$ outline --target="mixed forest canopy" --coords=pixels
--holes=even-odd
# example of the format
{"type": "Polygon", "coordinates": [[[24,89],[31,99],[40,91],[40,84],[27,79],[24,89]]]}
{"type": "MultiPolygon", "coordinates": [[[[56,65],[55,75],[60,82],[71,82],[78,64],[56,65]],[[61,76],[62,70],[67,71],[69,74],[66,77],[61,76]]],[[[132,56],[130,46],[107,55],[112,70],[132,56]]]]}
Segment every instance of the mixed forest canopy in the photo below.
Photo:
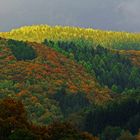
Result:
{"type": "Polygon", "coordinates": [[[37,25],[35,26],[27,26],[16,29],[6,33],[0,33],[1,38],[0,39],[0,104],[1,108],[0,115],[0,138],[4,140],[18,140],[20,136],[27,138],[25,139],[50,140],[61,139],[72,140],[139,140],[140,136],[139,130],[140,128],[140,53],[140,34],[106,31],[73,27],[66,27],[56,26],[52,27],[47,25],[37,25]],[[12,113],[10,109],[14,110],[12,113]]]}
{"type": "Polygon", "coordinates": [[[85,41],[81,39],[82,40],[66,41],[57,41],[47,40],[47,39],[42,43],[44,44],[51,47],[69,57],[77,61],[78,63],[83,65],[90,73],[94,75],[101,85],[106,86],[107,86],[115,92],[119,93],[129,89],[136,89],[140,87],[140,70],[138,66],[133,65],[131,61],[127,55],[123,55],[118,52],[119,51],[115,51],[108,49],[107,49],[99,45],[97,46],[93,46],[91,42],[85,41]]]}

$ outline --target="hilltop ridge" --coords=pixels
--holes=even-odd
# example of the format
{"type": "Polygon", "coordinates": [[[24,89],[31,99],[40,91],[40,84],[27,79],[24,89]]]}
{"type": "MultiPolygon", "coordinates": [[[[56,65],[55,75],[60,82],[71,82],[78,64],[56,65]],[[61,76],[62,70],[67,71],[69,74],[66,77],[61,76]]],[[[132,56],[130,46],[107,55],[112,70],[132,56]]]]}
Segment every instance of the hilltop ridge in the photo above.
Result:
{"type": "Polygon", "coordinates": [[[40,43],[44,41],[46,38],[50,40],[69,40],[78,39],[82,38],[90,41],[94,43],[95,44],[99,44],[107,48],[119,49],[140,49],[140,33],[136,33],[120,32],[107,31],[101,30],[97,30],[90,28],[71,27],[67,26],[58,26],[40,25],[35,25],[31,26],[24,26],[16,29],[12,29],[10,32],[0,33],[0,35],[1,37],[13,39],[18,40],[28,41],[32,42],[36,42],[40,43]],[[127,47],[124,48],[124,45],[128,47],[126,48],[127,47]]]}

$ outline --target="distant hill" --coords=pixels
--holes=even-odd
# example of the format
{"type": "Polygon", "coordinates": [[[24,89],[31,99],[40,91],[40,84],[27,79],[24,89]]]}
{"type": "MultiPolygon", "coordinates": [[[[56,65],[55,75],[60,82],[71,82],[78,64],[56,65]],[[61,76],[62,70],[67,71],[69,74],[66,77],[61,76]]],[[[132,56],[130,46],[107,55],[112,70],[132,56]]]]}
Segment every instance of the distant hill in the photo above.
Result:
{"type": "Polygon", "coordinates": [[[62,41],[77,39],[85,39],[97,45],[98,44],[99,44],[107,48],[120,49],[133,50],[131,49],[139,50],[140,48],[140,34],[123,32],[115,32],[109,31],[97,30],[90,28],[69,27],[67,25],[66,27],[58,26],[38,25],[35,25],[31,26],[25,26],[17,29],[13,29],[9,32],[4,33],[0,33],[0,36],[5,38],[9,38],[19,40],[34,42],[38,42],[38,43],[42,42],[46,39],[57,41],[55,40],[64,40],[62,41]]]}

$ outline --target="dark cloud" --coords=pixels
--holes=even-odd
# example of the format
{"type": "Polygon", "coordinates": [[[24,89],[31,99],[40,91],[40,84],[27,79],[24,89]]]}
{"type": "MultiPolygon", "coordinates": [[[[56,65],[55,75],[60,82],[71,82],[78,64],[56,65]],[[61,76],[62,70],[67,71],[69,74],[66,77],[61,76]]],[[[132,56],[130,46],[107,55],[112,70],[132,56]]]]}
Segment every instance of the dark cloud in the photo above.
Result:
{"type": "Polygon", "coordinates": [[[55,25],[57,24],[62,25],[66,25],[86,27],[90,27],[103,29],[110,30],[114,30],[118,31],[118,30],[138,32],[140,31],[140,0],[0,0],[0,31],[6,31],[12,28],[14,28],[25,25],[40,24],[46,24],[55,25]]]}

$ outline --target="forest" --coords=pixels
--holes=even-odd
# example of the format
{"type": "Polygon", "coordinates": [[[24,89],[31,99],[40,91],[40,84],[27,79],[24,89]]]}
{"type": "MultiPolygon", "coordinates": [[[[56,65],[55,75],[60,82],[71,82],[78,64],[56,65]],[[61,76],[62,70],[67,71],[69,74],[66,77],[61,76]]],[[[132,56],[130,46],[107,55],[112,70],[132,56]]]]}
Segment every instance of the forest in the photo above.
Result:
{"type": "Polygon", "coordinates": [[[33,139],[38,140],[140,140],[140,69],[140,55],[139,51],[140,47],[140,35],[136,34],[121,32],[110,32],[98,30],[73,27],[65,27],[57,26],[53,27],[45,25],[38,26],[30,26],[14,29],[10,32],[0,33],[0,104],[1,108],[0,113],[0,139],[5,140],[18,140],[21,138],[31,140],[33,139]]]}
{"type": "Polygon", "coordinates": [[[46,40],[45,39],[44,44],[53,48],[63,53],[64,54],[68,55],[69,58],[72,58],[85,67],[86,67],[87,71],[94,75],[101,85],[110,87],[114,92],[120,93],[126,90],[132,89],[132,88],[136,89],[139,88],[140,82],[140,71],[139,67],[132,65],[131,61],[129,60],[128,56],[123,55],[119,54],[119,52],[111,50],[109,50],[99,45],[92,47],[92,43],[79,39],[81,40],[71,41],[70,42],[58,41],[54,42],[50,40],[46,40]]]}

